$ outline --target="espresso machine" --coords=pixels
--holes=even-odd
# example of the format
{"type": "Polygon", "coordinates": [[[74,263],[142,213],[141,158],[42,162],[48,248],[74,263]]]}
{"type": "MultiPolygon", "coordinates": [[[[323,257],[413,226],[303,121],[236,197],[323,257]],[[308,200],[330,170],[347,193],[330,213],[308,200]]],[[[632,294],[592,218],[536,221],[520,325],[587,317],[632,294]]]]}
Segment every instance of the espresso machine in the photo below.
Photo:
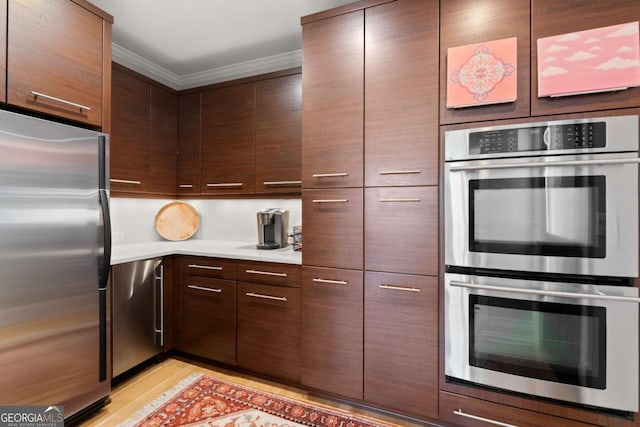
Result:
{"type": "Polygon", "coordinates": [[[272,249],[283,248],[287,246],[287,235],[289,219],[289,211],[277,208],[269,208],[257,212],[258,242],[256,246],[259,249],[272,249]]]}

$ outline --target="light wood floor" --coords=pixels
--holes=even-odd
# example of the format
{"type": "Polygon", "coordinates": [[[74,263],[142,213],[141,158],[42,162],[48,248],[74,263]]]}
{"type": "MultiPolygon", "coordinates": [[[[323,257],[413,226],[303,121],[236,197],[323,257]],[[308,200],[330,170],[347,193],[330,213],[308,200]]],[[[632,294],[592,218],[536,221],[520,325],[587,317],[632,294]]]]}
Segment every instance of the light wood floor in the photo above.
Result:
{"type": "Polygon", "coordinates": [[[114,387],[111,393],[111,403],[93,416],[79,425],[83,427],[111,427],[116,426],[130,418],[164,392],[170,389],[186,377],[195,373],[204,373],[239,384],[266,391],[290,398],[308,402],[318,405],[345,410],[403,427],[413,427],[422,425],[381,413],[369,411],[340,402],[323,399],[296,388],[285,386],[249,376],[240,374],[215,367],[178,358],[170,358],[160,363],[153,365],[114,387]]]}

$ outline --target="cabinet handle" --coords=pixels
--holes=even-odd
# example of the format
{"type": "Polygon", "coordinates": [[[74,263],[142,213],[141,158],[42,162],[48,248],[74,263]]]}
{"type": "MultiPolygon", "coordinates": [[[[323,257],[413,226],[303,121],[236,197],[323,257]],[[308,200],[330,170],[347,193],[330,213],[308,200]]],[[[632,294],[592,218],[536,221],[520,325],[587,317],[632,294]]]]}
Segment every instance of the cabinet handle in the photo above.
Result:
{"type": "Polygon", "coordinates": [[[377,200],[380,202],[421,202],[421,198],[381,198],[377,200]]]}
{"type": "Polygon", "coordinates": [[[323,173],[319,174],[313,174],[312,177],[315,178],[335,177],[343,177],[348,176],[348,173],[323,173]]]}
{"type": "Polygon", "coordinates": [[[453,411],[453,414],[464,417],[479,421],[485,422],[491,424],[503,427],[518,427],[518,426],[511,424],[501,422],[482,417],[477,416],[470,414],[465,413],[460,409],[453,411]]]}
{"type": "Polygon", "coordinates": [[[313,282],[324,283],[332,284],[347,285],[348,283],[347,281],[337,280],[333,280],[318,278],[312,278],[313,282]]]}
{"type": "Polygon", "coordinates": [[[390,171],[382,171],[378,173],[381,175],[385,175],[404,174],[417,174],[421,173],[421,170],[392,170],[390,171]]]}
{"type": "Polygon", "coordinates": [[[281,301],[287,302],[287,298],[285,297],[281,297],[268,295],[253,293],[254,292],[249,292],[244,294],[247,296],[257,298],[272,300],[281,301]]]}
{"type": "Polygon", "coordinates": [[[222,293],[222,289],[218,288],[211,288],[195,285],[189,284],[187,287],[191,289],[193,289],[205,291],[209,292],[222,293]]]}
{"type": "Polygon", "coordinates": [[[398,285],[386,284],[382,284],[378,286],[380,287],[378,288],[384,289],[397,290],[401,291],[416,292],[421,292],[421,289],[413,287],[402,286],[398,285]]]}
{"type": "Polygon", "coordinates": [[[215,270],[222,271],[223,269],[223,267],[219,266],[208,266],[193,264],[189,264],[188,267],[191,268],[203,269],[210,270],[215,270]]]}
{"type": "Polygon", "coordinates": [[[241,187],[245,184],[241,183],[207,183],[206,186],[209,187],[241,187]]]}
{"type": "Polygon", "coordinates": [[[129,184],[136,185],[141,185],[141,181],[129,180],[117,179],[113,179],[113,178],[108,181],[115,183],[129,184]]]}
{"type": "Polygon", "coordinates": [[[76,103],[49,95],[38,92],[32,90],[32,91],[29,92],[35,97],[33,98],[37,100],[38,97],[40,97],[51,100],[71,106],[75,107],[81,110],[91,111],[90,107],[86,106],[76,103]]]}
{"type": "Polygon", "coordinates": [[[348,201],[348,199],[315,199],[311,201],[313,202],[311,203],[320,203],[318,204],[325,203],[347,203],[348,201]]]}
{"type": "Polygon", "coordinates": [[[182,188],[193,188],[193,185],[189,184],[180,184],[179,187],[182,188]]]}
{"type": "Polygon", "coordinates": [[[260,275],[274,276],[283,277],[287,277],[287,273],[270,272],[248,269],[250,270],[246,270],[245,269],[246,273],[260,275]]]}
{"type": "Polygon", "coordinates": [[[287,186],[291,185],[292,186],[296,185],[301,185],[303,181],[265,181],[264,180],[263,185],[274,186],[282,185],[283,186],[287,186]]]}

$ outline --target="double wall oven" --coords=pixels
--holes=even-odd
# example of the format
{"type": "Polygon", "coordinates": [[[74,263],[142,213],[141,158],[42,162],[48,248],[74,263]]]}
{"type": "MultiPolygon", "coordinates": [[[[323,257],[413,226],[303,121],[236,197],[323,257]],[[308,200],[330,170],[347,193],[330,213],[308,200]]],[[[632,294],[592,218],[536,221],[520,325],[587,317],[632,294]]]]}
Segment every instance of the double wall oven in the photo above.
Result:
{"type": "Polygon", "coordinates": [[[445,373],[449,381],[460,381],[615,411],[638,412],[638,290],[635,286],[638,270],[638,116],[632,115],[507,125],[454,131],[445,133],[445,373]]]}

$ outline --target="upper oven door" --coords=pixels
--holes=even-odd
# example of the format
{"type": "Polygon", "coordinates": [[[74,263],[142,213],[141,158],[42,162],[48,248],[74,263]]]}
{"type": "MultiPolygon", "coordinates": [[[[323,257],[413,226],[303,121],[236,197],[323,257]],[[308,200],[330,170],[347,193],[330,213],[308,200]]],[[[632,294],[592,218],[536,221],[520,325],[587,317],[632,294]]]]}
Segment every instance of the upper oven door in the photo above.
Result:
{"type": "Polygon", "coordinates": [[[638,159],[636,153],[614,153],[612,154],[555,156],[450,162],[445,165],[445,264],[468,267],[599,276],[638,277],[638,159]]]}

